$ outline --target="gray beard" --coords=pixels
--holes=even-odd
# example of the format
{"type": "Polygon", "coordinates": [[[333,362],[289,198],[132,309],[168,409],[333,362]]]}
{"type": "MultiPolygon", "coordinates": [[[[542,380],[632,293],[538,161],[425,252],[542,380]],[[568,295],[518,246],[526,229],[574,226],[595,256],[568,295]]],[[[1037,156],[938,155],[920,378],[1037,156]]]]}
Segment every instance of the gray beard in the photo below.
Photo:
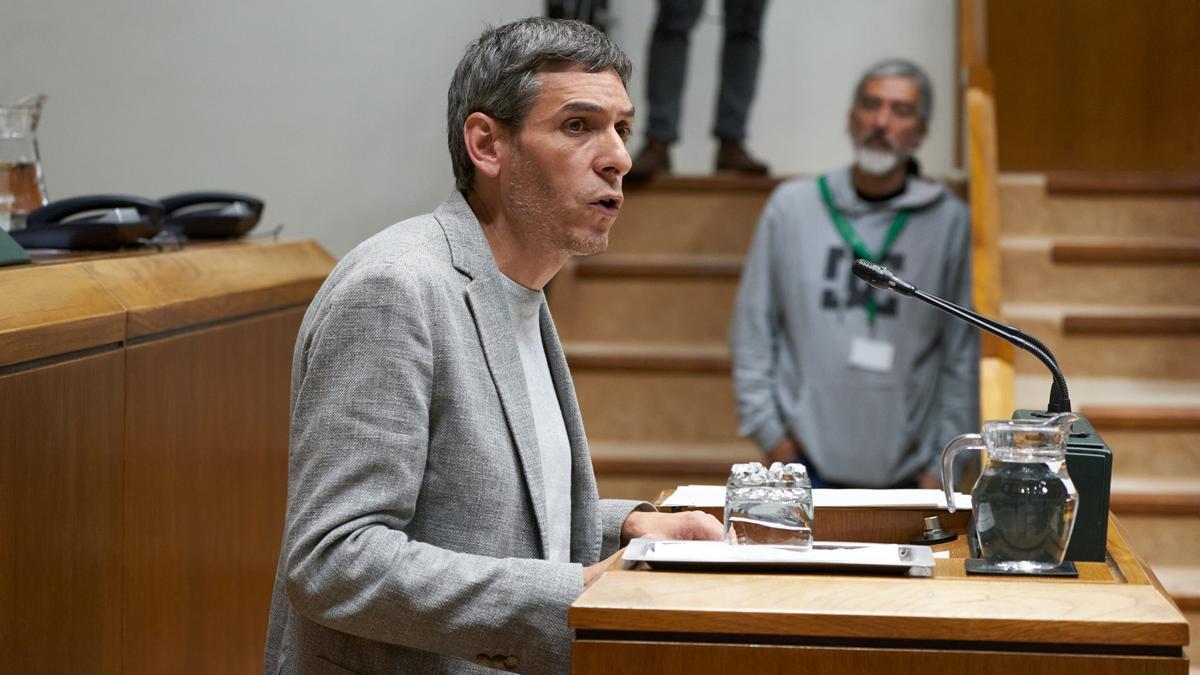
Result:
{"type": "Polygon", "coordinates": [[[901,163],[901,161],[907,159],[901,152],[883,151],[863,146],[855,147],[855,162],[858,168],[871,175],[880,176],[888,173],[901,163]]]}

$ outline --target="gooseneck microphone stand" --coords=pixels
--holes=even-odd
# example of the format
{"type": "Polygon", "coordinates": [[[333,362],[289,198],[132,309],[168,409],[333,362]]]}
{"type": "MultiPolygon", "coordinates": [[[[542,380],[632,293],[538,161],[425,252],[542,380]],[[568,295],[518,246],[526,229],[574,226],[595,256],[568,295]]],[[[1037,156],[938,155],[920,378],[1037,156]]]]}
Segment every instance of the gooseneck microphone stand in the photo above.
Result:
{"type": "Polygon", "coordinates": [[[1053,379],[1047,411],[1051,413],[1071,412],[1071,405],[1066,381],[1056,359],[1044,343],[1016,328],[984,316],[919,290],[915,286],[900,278],[885,267],[860,258],[853,265],[853,273],[876,289],[892,291],[904,296],[915,297],[982,330],[997,336],[1035,356],[1049,369],[1053,379]]]}

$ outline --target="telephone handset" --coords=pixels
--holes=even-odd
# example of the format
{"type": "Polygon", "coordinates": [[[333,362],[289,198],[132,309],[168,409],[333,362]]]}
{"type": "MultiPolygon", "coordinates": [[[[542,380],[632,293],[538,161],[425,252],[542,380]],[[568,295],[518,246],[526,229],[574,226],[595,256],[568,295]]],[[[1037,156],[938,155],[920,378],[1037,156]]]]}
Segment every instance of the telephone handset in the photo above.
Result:
{"type": "Polygon", "coordinates": [[[160,200],[166,211],[165,228],[189,238],[203,239],[240,237],[252,229],[260,220],[264,206],[263,201],[253,196],[231,192],[192,192],[169,196],[160,200]]]}
{"type": "Polygon", "coordinates": [[[76,250],[117,249],[153,237],[162,229],[164,210],[159,202],[129,195],[91,195],[60,200],[34,210],[27,216],[25,228],[11,232],[13,239],[27,249],[72,249],[76,250]]]}

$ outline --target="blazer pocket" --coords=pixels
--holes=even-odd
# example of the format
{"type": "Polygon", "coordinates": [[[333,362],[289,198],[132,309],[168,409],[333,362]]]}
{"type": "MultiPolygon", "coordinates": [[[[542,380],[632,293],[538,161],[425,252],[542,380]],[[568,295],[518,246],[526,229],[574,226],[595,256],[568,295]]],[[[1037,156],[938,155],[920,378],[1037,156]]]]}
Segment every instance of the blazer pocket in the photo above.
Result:
{"type": "Polygon", "coordinates": [[[314,655],[311,665],[315,668],[315,672],[325,675],[365,675],[363,674],[346,668],[326,658],[319,655],[314,655]]]}

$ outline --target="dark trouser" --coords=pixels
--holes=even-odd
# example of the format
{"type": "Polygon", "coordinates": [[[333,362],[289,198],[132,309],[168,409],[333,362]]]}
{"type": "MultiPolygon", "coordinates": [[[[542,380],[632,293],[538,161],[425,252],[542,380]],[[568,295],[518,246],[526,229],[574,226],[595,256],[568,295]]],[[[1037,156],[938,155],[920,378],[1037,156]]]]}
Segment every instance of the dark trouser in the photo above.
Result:
{"type": "MultiPolygon", "coordinates": [[[[677,140],[682,96],[687,65],[689,37],[702,12],[705,0],[660,0],[656,22],[651,41],[647,74],[647,93],[650,110],[650,120],[647,135],[650,139],[672,142],[677,140]]],[[[761,28],[767,0],[724,0],[724,35],[721,59],[721,72],[715,124],[712,134],[721,139],[739,141],[744,140],[748,112],[755,93],[761,50],[761,28]]]]}
{"type": "MultiPolygon", "coordinates": [[[[838,489],[851,488],[862,488],[862,485],[845,484],[831,481],[824,479],[818,472],[815,466],[808,459],[800,459],[801,463],[804,463],[813,488],[834,488],[838,489]]],[[[913,489],[918,488],[918,481],[915,477],[906,480],[902,480],[896,483],[880,489],[913,489]]]]}

